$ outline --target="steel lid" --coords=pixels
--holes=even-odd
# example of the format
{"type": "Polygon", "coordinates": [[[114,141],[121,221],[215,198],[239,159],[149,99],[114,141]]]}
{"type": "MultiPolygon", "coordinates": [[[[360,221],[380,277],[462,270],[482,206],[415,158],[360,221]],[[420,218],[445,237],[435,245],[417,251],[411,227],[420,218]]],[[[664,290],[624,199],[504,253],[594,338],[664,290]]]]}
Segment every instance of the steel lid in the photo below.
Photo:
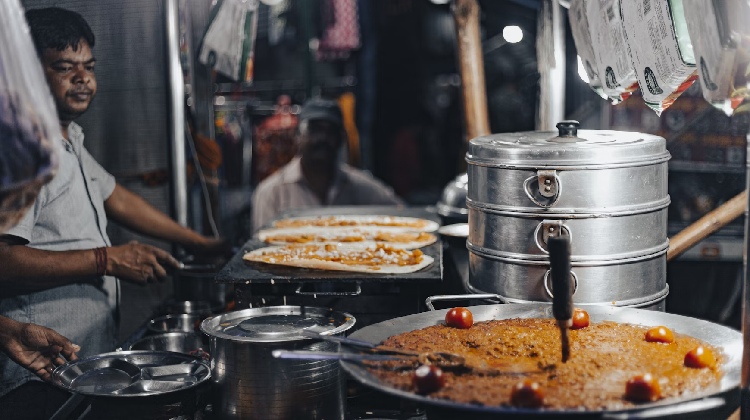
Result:
{"type": "Polygon", "coordinates": [[[644,164],[652,164],[668,160],[670,155],[666,148],[666,141],[661,137],[643,133],[606,130],[578,130],[578,121],[564,121],[557,124],[559,132],[541,131],[496,134],[475,138],[470,141],[466,159],[470,165],[516,168],[562,168],[579,167],[594,168],[602,166],[634,166],[644,164]]]}
{"type": "Polygon", "coordinates": [[[255,308],[232,312],[205,319],[201,325],[201,331],[210,336],[236,341],[266,343],[283,342],[310,339],[303,335],[303,331],[311,331],[326,335],[335,335],[347,330],[354,325],[355,319],[352,315],[324,308],[292,306],[275,306],[273,307],[255,308]]]}

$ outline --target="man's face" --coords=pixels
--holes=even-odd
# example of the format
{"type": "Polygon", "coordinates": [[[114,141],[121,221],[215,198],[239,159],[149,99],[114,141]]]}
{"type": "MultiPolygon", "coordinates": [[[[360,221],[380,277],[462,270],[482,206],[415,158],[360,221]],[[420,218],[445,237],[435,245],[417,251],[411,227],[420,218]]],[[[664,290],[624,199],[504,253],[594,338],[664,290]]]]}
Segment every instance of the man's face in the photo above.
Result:
{"type": "Polygon", "coordinates": [[[343,139],[341,128],[336,124],[326,120],[305,120],[300,123],[299,130],[299,153],[308,160],[321,160],[330,161],[336,158],[343,139]]]}
{"type": "Polygon", "coordinates": [[[85,40],[81,38],[77,50],[73,50],[70,46],[62,51],[49,48],[44,51],[42,58],[42,63],[56,106],[60,120],[69,122],[81,115],[87,110],[96,92],[97,86],[94,70],[95,62],[90,46],[85,40]]]}

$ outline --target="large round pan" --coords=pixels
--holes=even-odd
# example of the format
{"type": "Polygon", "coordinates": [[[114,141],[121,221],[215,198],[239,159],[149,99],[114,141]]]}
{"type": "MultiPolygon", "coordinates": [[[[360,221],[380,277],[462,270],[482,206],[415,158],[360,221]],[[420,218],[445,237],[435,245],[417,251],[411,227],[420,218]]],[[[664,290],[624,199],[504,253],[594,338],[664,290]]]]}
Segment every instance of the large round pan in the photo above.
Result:
{"type": "MultiPolygon", "coordinates": [[[[517,409],[509,407],[489,407],[459,403],[427,397],[395,388],[379,380],[360,365],[349,362],[341,362],[343,368],[359,382],[386,393],[425,404],[429,413],[432,408],[435,412],[430,418],[461,418],[484,419],[531,418],[548,416],[556,418],[618,419],[633,418],[725,419],[739,406],[740,396],[739,391],[742,351],[742,335],[738,331],[702,320],[672,314],[628,308],[593,306],[584,306],[594,323],[606,320],[648,326],[665,325],[675,332],[695,337],[723,350],[726,361],[720,366],[724,373],[719,388],[686,398],[673,398],[641,405],[632,409],[613,411],[586,411],[517,409]]],[[[350,337],[374,343],[379,343],[394,335],[423,328],[443,322],[447,309],[405,316],[365,327],[353,333],[350,337]]],[[[505,304],[476,306],[470,308],[475,321],[516,318],[552,318],[551,304],[505,304]]]]}

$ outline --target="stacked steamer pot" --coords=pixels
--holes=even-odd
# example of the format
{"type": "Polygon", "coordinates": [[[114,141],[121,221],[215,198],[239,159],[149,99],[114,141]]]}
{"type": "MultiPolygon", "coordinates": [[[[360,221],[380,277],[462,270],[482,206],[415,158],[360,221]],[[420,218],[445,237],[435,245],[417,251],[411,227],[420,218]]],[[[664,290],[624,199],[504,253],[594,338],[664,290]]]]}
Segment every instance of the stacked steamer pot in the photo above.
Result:
{"type": "Polygon", "coordinates": [[[670,158],[664,138],[640,133],[609,131],[579,130],[577,121],[564,121],[557,125],[559,132],[527,132],[490,135],[471,140],[467,154],[469,180],[467,202],[469,213],[469,236],[467,241],[470,263],[469,291],[476,293],[493,293],[508,303],[549,302],[552,298],[547,241],[550,236],[569,234],[571,241],[571,270],[574,290],[573,299],[576,304],[601,304],[663,310],[668,288],[666,282],[667,210],[670,200],[667,190],[667,162],[670,158]]]}

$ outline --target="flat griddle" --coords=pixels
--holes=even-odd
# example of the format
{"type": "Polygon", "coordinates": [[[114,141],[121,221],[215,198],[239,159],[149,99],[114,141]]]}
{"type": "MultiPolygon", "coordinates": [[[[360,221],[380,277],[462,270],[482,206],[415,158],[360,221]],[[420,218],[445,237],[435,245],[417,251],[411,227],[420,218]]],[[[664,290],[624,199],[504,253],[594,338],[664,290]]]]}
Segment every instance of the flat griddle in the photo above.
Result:
{"type": "MultiPolygon", "coordinates": [[[[442,281],[443,271],[443,249],[439,234],[435,233],[439,238],[436,242],[426,247],[421,248],[422,252],[434,258],[434,263],[417,272],[394,274],[361,273],[278,266],[244,261],[242,258],[245,253],[264,247],[269,246],[255,236],[243,245],[238,253],[220,270],[215,279],[218,283],[269,284],[277,284],[332,281],[339,282],[392,282],[433,283],[442,281]]],[[[433,212],[421,207],[371,206],[351,206],[341,207],[328,207],[290,211],[282,214],[276,220],[290,217],[344,215],[381,215],[423,218],[440,223],[439,217],[433,212]]]]}
{"type": "MultiPolygon", "coordinates": [[[[460,403],[432,398],[394,388],[369,373],[362,365],[341,361],[342,367],[358,381],[365,385],[386,393],[421,403],[435,410],[438,418],[498,419],[551,417],[557,419],[569,418],[602,419],[650,418],[695,419],[725,419],[739,407],[740,397],[739,389],[742,359],[742,334],[730,328],[693,318],[653,311],[628,308],[584,305],[594,323],[606,320],[648,326],[664,325],[678,333],[693,336],[721,349],[727,359],[720,367],[725,373],[717,389],[683,398],[672,398],[641,405],[632,409],[613,411],[587,411],[524,409],[508,407],[491,407],[460,403]]],[[[448,309],[401,317],[368,326],[353,333],[351,338],[379,344],[390,336],[442,323],[448,309]]],[[[475,321],[516,318],[553,318],[551,304],[505,304],[501,305],[486,305],[470,307],[475,321]]]]}

